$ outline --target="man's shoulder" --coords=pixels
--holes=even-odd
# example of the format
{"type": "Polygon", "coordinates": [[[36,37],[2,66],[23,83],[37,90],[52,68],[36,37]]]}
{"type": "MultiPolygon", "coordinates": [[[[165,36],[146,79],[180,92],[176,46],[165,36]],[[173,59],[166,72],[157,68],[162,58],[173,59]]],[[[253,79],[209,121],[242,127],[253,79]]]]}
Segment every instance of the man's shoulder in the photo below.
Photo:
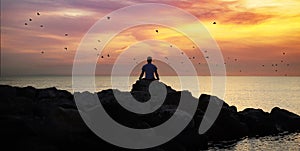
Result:
{"type": "Polygon", "coordinates": [[[157,69],[157,67],[153,64],[151,64],[153,68],[157,69]]]}
{"type": "Polygon", "coordinates": [[[158,68],[153,64],[146,64],[142,66],[144,67],[142,68],[147,67],[151,67],[158,68]]]}

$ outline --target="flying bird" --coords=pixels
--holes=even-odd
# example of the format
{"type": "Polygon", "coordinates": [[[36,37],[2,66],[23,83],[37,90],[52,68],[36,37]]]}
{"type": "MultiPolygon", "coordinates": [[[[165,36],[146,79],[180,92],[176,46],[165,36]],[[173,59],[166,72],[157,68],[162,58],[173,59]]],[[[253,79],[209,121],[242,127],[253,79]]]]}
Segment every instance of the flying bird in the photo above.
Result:
{"type": "Polygon", "coordinates": [[[216,24],[216,22],[213,22],[213,24],[216,24]]]}
{"type": "Polygon", "coordinates": [[[67,47],[64,48],[66,52],[68,49],[67,47]]]}
{"type": "Polygon", "coordinates": [[[30,21],[32,21],[31,17],[29,20],[30,21]]]}
{"type": "Polygon", "coordinates": [[[29,24],[25,23],[25,27],[26,26],[29,24]]]}
{"type": "Polygon", "coordinates": [[[41,25],[40,25],[41,28],[45,26],[41,25]]]}
{"type": "Polygon", "coordinates": [[[99,43],[102,41],[98,40],[99,43]]]}
{"type": "Polygon", "coordinates": [[[41,54],[44,54],[44,51],[41,51],[41,54]]]}
{"type": "Polygon", "coordinates": [[[37,15],[40,15],[39,11],[38,13],[37,11],[37,15]]]}
{"type": "Polygon", "coordinates": [[[109,53],[108,55],[107,53],[107,57],[110,57],[109,53]]]}
{"type": "Polygon", "coordinates": [[[65,33],[65,36],[68,36],[68,33],[65,33]]]}
{"type": "Polygon", "coordinates": [[[156,30],[156,33],[158,33],[158,30],[156,30]]]}
{"type": "Polygon", "coordinates": [[[107,19],[109,20],[110,18],[108,15],[107,19]]]}

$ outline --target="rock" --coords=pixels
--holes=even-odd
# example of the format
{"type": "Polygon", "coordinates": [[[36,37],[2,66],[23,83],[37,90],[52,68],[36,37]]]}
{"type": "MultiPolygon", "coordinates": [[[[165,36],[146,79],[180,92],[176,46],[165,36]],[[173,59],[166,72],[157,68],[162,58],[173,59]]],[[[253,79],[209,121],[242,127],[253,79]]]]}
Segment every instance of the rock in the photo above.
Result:
{"type": "MultiPolygon", "coordinates": [[[[141,91],[148,92],[149,85],[152,84],[150,83],[154,81],[146,80],[143,79],[141,80],[136,81],[136,83],[132,85],[131,93],[132,92],[137,91],[141,91]]],[[[171,87],[164,84],[166,86],[167,92],[168,93],[173,93],[177,91],[171,88],[171,87]]]]}
{"type": "Polygon", "coordinates": [[[260,109],[256,109],[248,108],[238,113],[242,122],[246,123],[249,129],[249,136],[255,136],[257,135],[262,136],[274,134],[278,133],[277,129],[275,128],[275,124],[273,120],[271,119],[270,114],[260,109]]]}
{"type": "MultiPolygon", "coordinates": [[[[249,132],[248,127],[240,118],[237,113],[238,112],[232,111],[233,110],[229,107],[227,107],[223,106],[220,112],[218,117],[212,126],[206,133],[206,134],[209,139],[209,140],[218,141],[229,140],[233,140],[241,138],[247,136],[248,132],[249,132]]],[[[211,117],[207,117],[205,118],[209,118],[211,117]]]]}
{"type": "Polygon", "coordinates": [[[15,87],[13,87],[6,85],[0,85],[0,96],[2,99],[0,100],[4,99],[8,99],[11,98],[16,97],[16,95],[17,91],[15,87]]]}
{"type": "Polygon", "coordinates": [[[20,97],[24,97],[32,99],[35,99],[37,91],[34,87],[30,86],[26,86],[28,87],[20,88],[16,88],[16,96],[20,97]]]}
{"type": "Polygon", "coordinates": [[[272,109],[270,115],[272,119],[275,123],[277,130],[281,131],[286,131],[290,132],[299,131],[300,127],[300,116],[297,115],[286,110],[276,107],[272,109]]]}

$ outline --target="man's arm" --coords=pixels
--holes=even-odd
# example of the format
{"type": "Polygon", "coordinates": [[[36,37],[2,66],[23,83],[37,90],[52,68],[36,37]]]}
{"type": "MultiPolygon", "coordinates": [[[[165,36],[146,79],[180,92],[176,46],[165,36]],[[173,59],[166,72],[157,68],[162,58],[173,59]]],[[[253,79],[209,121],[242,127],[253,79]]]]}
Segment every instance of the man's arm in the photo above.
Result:
{"type": "Polygon", "coordinates": [[[157,78],[157,80],[160,80],[159,77],[157,70],[155,70],[155,75],[157,78]]]}
{"type": "Polygon", "coordinates": [[[141,80],[144,74],[144,70],[143,69],[140,75],[139,80],[141,80]]]}

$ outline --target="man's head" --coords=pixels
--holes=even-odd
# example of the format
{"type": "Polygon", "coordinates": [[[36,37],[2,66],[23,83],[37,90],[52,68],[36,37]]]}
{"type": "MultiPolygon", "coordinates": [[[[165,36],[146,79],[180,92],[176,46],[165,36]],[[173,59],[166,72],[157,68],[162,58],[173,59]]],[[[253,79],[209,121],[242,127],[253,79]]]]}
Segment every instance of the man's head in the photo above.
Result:
{"type": "Polygon", "coordinates": [[[152,57],[150,56],[147,57],[147,62],[150,63],[152,62],[152,57]]]}

